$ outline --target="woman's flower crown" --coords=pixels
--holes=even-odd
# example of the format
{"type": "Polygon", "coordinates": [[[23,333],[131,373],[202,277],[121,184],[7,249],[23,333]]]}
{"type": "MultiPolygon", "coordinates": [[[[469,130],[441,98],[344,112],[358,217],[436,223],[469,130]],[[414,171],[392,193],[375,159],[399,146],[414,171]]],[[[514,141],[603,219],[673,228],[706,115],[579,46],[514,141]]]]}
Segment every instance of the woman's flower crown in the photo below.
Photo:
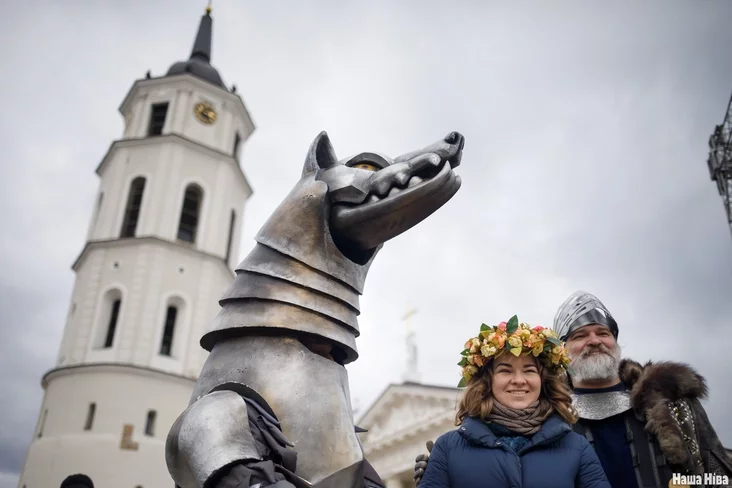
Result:
{"type": "Polygon", "coordinates": [[[570,371],[569,365],[571,361],[565,350],[564,343],[559,340],[555,332],[551,329],[540,326],[531,327],[527,324],[519,322],[515,314],[508,322],[502,322],[495,326],[481,325],[479,335],[469,339],[465,344],[464,349],[461,353],[462,359],[458,364],[461,368],[462,377],[457,388],[465,387],[474,374],[491,359],[497,358],[506,352],[518,356],[531,354],[557,373],[563,370],[570,371]]]}

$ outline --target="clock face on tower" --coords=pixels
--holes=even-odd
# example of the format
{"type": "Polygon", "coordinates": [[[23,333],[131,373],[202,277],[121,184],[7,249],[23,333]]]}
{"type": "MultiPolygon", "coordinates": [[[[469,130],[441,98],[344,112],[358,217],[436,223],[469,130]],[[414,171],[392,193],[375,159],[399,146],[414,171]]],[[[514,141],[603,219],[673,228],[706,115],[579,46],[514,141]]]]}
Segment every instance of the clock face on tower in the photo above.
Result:
{"type": "Polygon", "coordinates": [[[217,114],[212,105],[203,102],[195,105],[194,112],[196,116],[202,123],[207,124],[213,124],[216,120],[217,114]]]}

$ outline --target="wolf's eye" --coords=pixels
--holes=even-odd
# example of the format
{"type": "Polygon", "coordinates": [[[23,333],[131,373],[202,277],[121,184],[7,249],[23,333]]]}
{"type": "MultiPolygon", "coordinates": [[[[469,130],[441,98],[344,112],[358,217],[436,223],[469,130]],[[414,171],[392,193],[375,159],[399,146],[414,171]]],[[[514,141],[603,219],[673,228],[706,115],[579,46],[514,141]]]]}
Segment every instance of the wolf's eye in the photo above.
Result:
{"type": "Polygon", "coordinates": [[[375,172],[379,170],[380,168],[373,164],[363,162],[365,163],[359,163],[352,166],[355,168],[362,169],[375,172]]]}

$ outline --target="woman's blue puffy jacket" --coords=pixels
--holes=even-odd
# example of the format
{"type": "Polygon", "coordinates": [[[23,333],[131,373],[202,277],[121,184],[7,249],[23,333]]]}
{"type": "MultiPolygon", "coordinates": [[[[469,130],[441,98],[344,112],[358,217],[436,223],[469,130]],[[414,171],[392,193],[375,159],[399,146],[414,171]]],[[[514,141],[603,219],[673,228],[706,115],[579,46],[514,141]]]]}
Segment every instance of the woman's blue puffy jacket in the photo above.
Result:
{"type": "Polygon", "coordinates": [[[538,432],[533,435],[528,443],[515,452],[501,442],[486,424],[479,419],[467,417],[458,429],[444,434],[437,439],[429,459],[426,470],[419,488],[611,488],[594,450],[585,437],[574,432],[558,415],[554,414],[547,419],[538,432]]]}

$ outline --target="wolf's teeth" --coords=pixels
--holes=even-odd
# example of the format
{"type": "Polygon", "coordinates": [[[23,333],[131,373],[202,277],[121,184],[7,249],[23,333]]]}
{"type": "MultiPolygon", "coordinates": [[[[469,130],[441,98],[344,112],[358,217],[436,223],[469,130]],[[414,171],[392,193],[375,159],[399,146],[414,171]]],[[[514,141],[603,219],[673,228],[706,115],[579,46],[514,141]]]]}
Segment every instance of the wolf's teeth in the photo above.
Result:
{"type": "Polygon", "coordinates": [[[380,199],[380,198],[374,194],[371,194],[366,201],[366,203],[373,203],[381,200],[380,199]]]}
{"type": "Polygon", "coordinates": [[[396,187],[392,187],[390,191],[389,192],[388,196],[393,196],[398,193],[399,193],[400,190],[396,187]]]}
{"type": "Polygon", "coordinates": [[[408,187],[412,187],[417,185],[423,181],[422,178],[421,178],[417,176],[412,176],[408,182],[408,187]]]}

